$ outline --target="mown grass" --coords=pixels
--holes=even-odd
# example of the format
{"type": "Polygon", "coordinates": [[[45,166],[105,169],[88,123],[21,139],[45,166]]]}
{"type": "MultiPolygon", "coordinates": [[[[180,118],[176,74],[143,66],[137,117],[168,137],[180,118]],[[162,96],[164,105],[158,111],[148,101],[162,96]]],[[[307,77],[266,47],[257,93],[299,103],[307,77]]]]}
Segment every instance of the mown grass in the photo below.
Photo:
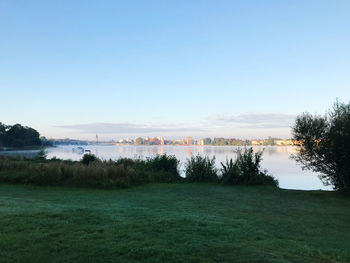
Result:
{"type": "Polygon", "coordinates": [[[0,184],[0,262],[242,262],[350,262],[350,198],[335,192],[281,190],[275,187],[259,186],[224,186],[216,184],[151,184],[125,189],[111,190],[0,184]]]}

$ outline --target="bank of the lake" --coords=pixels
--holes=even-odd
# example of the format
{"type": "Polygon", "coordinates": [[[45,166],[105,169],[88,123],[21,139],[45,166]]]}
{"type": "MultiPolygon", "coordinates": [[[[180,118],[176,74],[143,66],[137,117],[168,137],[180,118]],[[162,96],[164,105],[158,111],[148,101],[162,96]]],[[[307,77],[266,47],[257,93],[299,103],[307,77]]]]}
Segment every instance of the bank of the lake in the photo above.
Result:
{"type": "MultiPolygon", "coordinates": [[[[157,146],[118,146],[91,145],[83,147],[89,151],[101,159],[111,159],[115,160],[119,158],[135,158],[140,157],[145,158],[165,153],[169,155],[174,155],[180,160],[181,164],[182,175],[184,176],[183,170],[185,161],[193,155],[200,155],[204,156],[215,157],[217,168],[221,168],[220,162],[225,162],[227,158],[234,158],[236,150],[243,147],[227,146],[175,146],[171,145],[157,146]]],[[[308,170],[303,170],[295,161],[290,158],[292,154],[296,151],[296,147],[286,146],[256,146],[252,148],[256,151],[264,151],[263,158],[261,165],[263,169],[267,169],[269,173],[279,180],[279,187],[287,189],[310,190],[332,190],[332,186],[324,186],[318,177],[318,174],[308,170]]],[[[71,151],[75,146],[57,146],[59,147],[47,149],[48,158],[56,157],[62,159],[81,160],[82,154],[78,151],[71,151]]]]}
{"type": "Polygon", "coordinates": [[[269,187],[222,186],[215,184],[152,184],[120,190],[104,190],[0,184],[0,262],[242,262],[350,262],[350,198],[335,192],[319,191],[303,191],[285,190],[269,187]]]}

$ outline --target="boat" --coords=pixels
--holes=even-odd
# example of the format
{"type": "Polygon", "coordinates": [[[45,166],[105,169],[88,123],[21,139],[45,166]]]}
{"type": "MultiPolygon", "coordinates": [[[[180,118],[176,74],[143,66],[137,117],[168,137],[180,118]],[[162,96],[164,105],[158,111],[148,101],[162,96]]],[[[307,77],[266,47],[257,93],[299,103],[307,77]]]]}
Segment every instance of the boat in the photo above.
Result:
{"type": "Polygon", "coordinates": [[[72,152],[76,153],[81,154],[85,152],[85,149],[82,147],[78,147],[76,148],[72,148],[72,152]]]}

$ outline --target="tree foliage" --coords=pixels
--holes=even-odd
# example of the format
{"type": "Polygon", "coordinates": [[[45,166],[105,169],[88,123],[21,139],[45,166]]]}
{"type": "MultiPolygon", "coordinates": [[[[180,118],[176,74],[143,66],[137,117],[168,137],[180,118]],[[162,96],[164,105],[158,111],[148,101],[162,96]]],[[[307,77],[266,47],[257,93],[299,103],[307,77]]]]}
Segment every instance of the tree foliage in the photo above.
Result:
{"type": "Polygon", "coordinates": [[[321,174],[320,177],[325,185],[333,185],[334,189],[339,190],[350,190],[350,104],[341,103],[336,101],[331,110],[323,116],[319,115],[312,115],[308,113],[304,113],[297,117],[294,127],[292,128],[293,138],[298,142],[300,147],[298,153],[294,155],[294,159],[298,162],[302,164],[303,168],[312,170],[321,174]]]}
{"type": "Polygon", "coordinates": [[[82,160],[81,158],[81,163],[86,164],[84,165],[89,165],[90,163],[95,161],[99,159],[94,155],[92,154],[84,154],[82,160]]]}
{"type": "Polygon", "coordinates": [[[19,124],[14,124],[16,125],[10,126],[6,125],[0,122],[0,146],[5,147],[19,147],[17,148],[28,146],[37,146],[41,145],[41,141],[39,137],[40,135],[35,129],[28,127],[23,126],[19,124]]]}

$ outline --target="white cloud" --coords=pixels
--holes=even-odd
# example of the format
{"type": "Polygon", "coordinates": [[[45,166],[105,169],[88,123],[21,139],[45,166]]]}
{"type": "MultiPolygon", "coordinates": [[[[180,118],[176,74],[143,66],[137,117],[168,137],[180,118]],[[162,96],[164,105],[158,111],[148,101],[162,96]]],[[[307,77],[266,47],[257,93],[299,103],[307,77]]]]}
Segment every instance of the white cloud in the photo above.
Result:
{"type": "Polygon", "coordinates": [[[128,136],[165,136],[168,138],[177,138],[185,136],[204,137],[213,137],[217,136],[228,137],[234,137],[251,138],[269,136],[275,136],[290,137],[290,128],[295,121],[296,115],[277,113],[268,113],[262,114],[246,113],[248,114],[228,115],[218,115],[191,122],[167,124],[155,123],[91,123],[68,125],[62,125],[55,127],[73,131],[74,136],[84,137],[88,134],[92,134],[97,133],[108,138],[128,136]]]}
{"type": "Polygon", "coordinates": [[[201,131],[201,129],[194,127],[184,127],[171,125],[147,124],[122,123],[121,123],[89,123],[85,124],[65,125],[55,126],[58,128],[72,129],[78,131],[86,133],[90,133],[113,134],[140,134],[145,133],[143,134],[156,133],[168,133],[192,131],[201,131]]]}
{"type": "Polygon", "coordinates": [[[275,113],[260,114],[248,113],[250,114],[228,115],[219,115],[212,117],[208,118],[209,123],[219,126],[231,126],[237,128],[287,128],[291,126],[295,121],[296,115],[275,113]]]}

